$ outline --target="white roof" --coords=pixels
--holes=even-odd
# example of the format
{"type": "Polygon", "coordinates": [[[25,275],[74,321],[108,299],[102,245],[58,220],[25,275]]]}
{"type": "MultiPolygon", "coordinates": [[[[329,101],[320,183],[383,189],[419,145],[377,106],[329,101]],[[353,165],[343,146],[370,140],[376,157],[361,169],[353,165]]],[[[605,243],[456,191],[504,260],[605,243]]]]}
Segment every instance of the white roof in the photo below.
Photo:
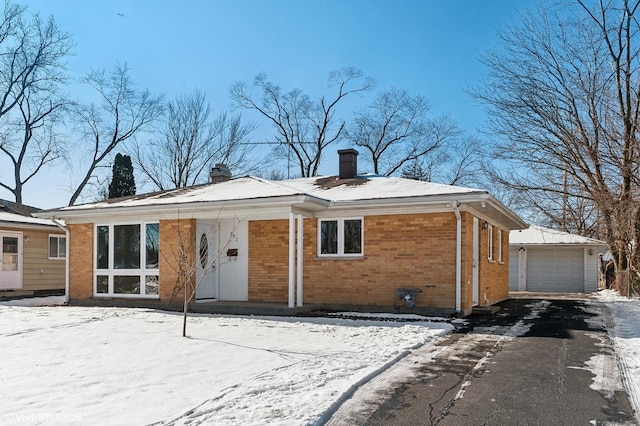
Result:
{"type": "Polygon", "coordinates": [[[350,179],[350,183],[339,185],[331,185],[338,181],[337,177],[318,177],[294,179],[277,182],[281,186],[290,188],[294,190],[320,198],[333,201],[348,201],[411,197],[477,193],[486,193],[486,191],[478,189],[447,185],[416,180],[372,175],[350,179]]]}
{"type": "Polygon", "coordinates": [[[606,245],[604,242],[594,239],[534,225],[530,225],[528,229],[515,230],[510,232],[509,237],[509,245],[540,245],[544,244],[553,245],[606,245]]]}
{"type": "Polygon", "coordinates": [[[300,194],[274,182],[254,177],[243,177],[215,184],[206,184],[128,197],[74,206],[64,207],[59,210],[64,211],[69,211],[100,208],[127,207],[162,205],[204,202],[229,201],[236,201],[287,196],[300,194]]]}
{"type": "Polygon", "coordinates": [[[57,226],[48,219],[41,219],[33,217],[21,215],[13,213],[5,212],[0,211],[0,227],[2,223],[8,223],[16,225],[19,224],[36,225],[57,226]]]}
{"type": "Polygon", "coordinates": [[[318,177],[295,179],[280,181],[271,181],[255,177],[249,176],[214,184],[207,184],[130,197],[74,206],[64,207],[58,210],[65,212],[88,209],[104,209],[116,207],[128,207],[223,201],[237,201],[261,199],[300,195],[305,195],[328,201],[351,201],[460,194],[487,193],[481,190],[392,177],[372,177],[354,178],[338,184],[338,177],[318,177]]]}
{"type": "Polygon", "coordinates": [[[412,207],[429,205],[441,208],[451,208],[456,202],[481,209],[486,215],[512,229],[518,229],[526,225],[521,219],[484,190],[400,178],[366,175],[341,180],[336,176],[316,177],[274,181],[249,176],[218,183],[201,185],[127,197],[39,212],[35,215],[42,218],[53,217],[69,220],[73,217],[110,215],[116,212],[123,214],[138,214],[178,209],[182,212],[208,211],[212,208],[224,207],[227,214],[232,214],[235,209],[248,209],[257,215],[255,208],[261,208],[263,213],[270,208],[283,212],[294,207],[307,211],[317,211],[336,208],[385,208],[395,211],[403,205],[412,207]]]}

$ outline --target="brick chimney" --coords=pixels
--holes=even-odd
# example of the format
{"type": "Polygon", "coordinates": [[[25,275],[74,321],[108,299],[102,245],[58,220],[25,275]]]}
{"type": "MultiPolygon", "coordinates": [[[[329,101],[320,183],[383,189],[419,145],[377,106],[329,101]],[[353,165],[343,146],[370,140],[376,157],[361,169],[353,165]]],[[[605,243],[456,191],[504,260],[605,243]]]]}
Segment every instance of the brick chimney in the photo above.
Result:
{"type": "Polygon", "coordinates": [[[357,158],[358,152],[354,149],[344,149],[342,150],[338,150],[339,158],[339,179],[346,179],[355,177],[357,174],[357,158]]]}
{"type": "Polygon", "coordinates": [[[221,163],[217,163],[215,166],[211,168],[210,175],[210,183],[218,183],[228,181],[231,179],[231,173],[229,169],[225,164],[221,163]]]}

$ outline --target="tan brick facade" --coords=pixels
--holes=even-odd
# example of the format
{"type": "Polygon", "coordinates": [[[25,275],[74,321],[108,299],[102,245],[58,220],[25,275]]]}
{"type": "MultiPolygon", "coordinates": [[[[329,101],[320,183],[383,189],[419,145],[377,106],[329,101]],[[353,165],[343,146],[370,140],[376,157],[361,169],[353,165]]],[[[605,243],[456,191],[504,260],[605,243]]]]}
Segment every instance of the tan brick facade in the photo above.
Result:
{"type": "MultiPolygon", "coordinates": [[[[177,286],[180,267],[181,245],[187,254],[186,265],[194,265],[196,225],[196,219],[177,219],[175,220],[160,220],[159,225],[160,250],[159,263],[160,278],[159,281],[159,290],[160,300],[165,301],[178,301],[183,300],[184,293],[176,288],[177,286]]],[[[189,274],[193,283],[195,280],[195,270],[186,271],[183,266],[182,270],[189,274]]]]}
{"type": "Polygon", "coordinates": [[[304,287],[305,303],[318,303],[393,306],[396,288],[420,288],[423,292],[418,294],[416,307],[434,307],[451,306],[455,301],[455,267],[456,219],[453,213],[427,214],[368,216],[364,217],[364,259],[326,259],[317,257],[317,219],[305,220],[305,252],[304,287]]]}
{"type": "Polygon", "coordinates": [[[489,305],[495,303],[508,297],[508,287],[509,273],[508,269],[509,261],[509,251],[508,246],[509,232],[504,230],[500,230],[495,226],[491,228],[481,226],[480,235],[480,305],[489,305]],[[489,247],[488,242],[490,230],[492,232],[493,238],[493,260],[489,260],[488,251],[489,247]],[[498,259],[499,248],[498,247],[498,232],[502,232],[502,258],[498,259]]]}
{"type": "MultiPolygon", "coordinates": [[[[395,290],[400,287],[419,288],[422,292],[417,295],[416,306],[426,308],[455,309],[456,300],[456,215],[452,212],[436,213],[364,216],[364,256],[355,258],[326,258],[317,256],[317,218],[304,219],[304,304],[392,306],[396,303],[402,307],[403,301],[395,299],[395,290]]],[[[249,302],[273,302],[286,303],[288,299],[288,282],[289,220],[251,220],[248,224],[248,298],[249,302]]],[[[194,264],[196,219],[160,220],[160,301],[180,301],[183,293],[176,293],[180,245],[182,241],[191,257],[188,263],[194,264]]],[[[498,227],[493,227],[494,261],[488,260],[488,229],[479,220],[479,301],[481,305],[494,303],[508,297],[508,231],[502,231],[502,262],[497,261],[498,227]]],[[[70,225],[70,299],[92,298],[93,293],[93,224],[70,225]]],[[[463,312],[468,313],[472,306],[473,253],[473,214],[462,212],[461,304],[463,312]]]]}
{"type": "Polygon", "coordinates": [[[268,221],[249,221],[248,225],[249,243],[248,300],[255,302],[288,302],[288,274],[289,224],[288,220],[270,220],[268,221]]]}
{"type": "Polygon", "coordinates": [[[86,224],[69,224],[68,228],[70,236],[69,246],[69,266],[70,264],[69,279],[70,284],[69,293],[69,299],[84,299],[93,297],[93,256],[94,240],[93,235],[94,231],[94,227],[92,223],[86,224]]]}
{"type": "MultiPolygon", "coordinates": [[[[401,287],[418,288],[423,291],[417,295],[416,307],[441,308],[454,308],[456,275],[456,215],[452,213],[369,216],[364,217],[364,258],[325,258],[317,256],[317,219],[304,219],[304,304],[322,304],[392,306],[395,301],[395,289],[401,287]]],[[[288,295],[288,220],[250,221],[249,226],[249,302],[286,302],[288,295]]],[[[508,293],[508,232],[503,231],[502,246],[503,262],[490,262],[487,257],[487,230],[481,228],[479,234],[479,272],[480,304],[489,304],[505,298],[508,293]]],[[[461,300],[463,310],[468,311],[472,306],[473,252],[473,215],[462,212],[462,249],[461,300]]],[[[494,227],[494,249],[497,257],[497,228],[494,227]]]]}

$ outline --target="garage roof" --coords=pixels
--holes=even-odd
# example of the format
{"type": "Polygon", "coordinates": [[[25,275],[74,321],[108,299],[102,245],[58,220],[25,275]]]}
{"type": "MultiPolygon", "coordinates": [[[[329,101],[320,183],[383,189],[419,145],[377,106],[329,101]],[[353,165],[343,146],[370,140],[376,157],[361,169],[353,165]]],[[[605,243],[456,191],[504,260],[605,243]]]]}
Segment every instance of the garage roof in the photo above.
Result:
{"type": "Polygon", "coordinates": [[[509,241],[510,245],[541,245],[545,244],[550,245],[590,245],[605,246],[606,244],[602,241],[552,229],[534,225],[530,225],[528,229],[523,229],[510,232],[509,237],[509,241]]]}

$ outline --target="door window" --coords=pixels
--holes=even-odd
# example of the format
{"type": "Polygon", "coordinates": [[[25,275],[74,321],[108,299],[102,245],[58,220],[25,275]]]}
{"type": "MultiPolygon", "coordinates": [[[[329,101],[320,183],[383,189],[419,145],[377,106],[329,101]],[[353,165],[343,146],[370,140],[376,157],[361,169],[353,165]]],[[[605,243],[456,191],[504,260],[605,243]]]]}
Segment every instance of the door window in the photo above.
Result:
{"type": "Polygon", "coordinates": [[[206,270],[207,268],[209,253],[208,239],[206,233],[201,234],[200,243],[199,253],[200,257],[200,263],[203,270],[206,270]]]}
{"type": "Polygon", "coordinates": [[[18,271],[18,237],[6,237],[6,236],[2,238],[2,271],[18,271]]]}

